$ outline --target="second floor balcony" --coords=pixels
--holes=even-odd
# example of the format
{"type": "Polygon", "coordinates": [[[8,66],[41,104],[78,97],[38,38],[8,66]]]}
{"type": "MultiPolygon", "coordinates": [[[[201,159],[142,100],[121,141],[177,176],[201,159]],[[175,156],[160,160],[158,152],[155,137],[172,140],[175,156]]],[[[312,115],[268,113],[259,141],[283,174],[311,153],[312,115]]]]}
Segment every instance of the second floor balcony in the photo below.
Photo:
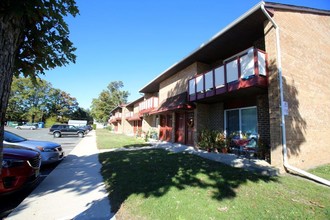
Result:
{"type": "Polygon", "coordinates": [[[139,103],[139,114],[144,115],[142,114],[148,113],[158,108],[158,97],[153,97],[146,99],[143,101],[139,103]]]}
{"type": "Polygon", "coordinates": [[[267,67],[267,54],[264,52],[255,48],[251,48],[223,61],[224,64],[203,74],[197,76],[189,80],[188,91],[188,101],[196,101],[217,95],[223,94],[246,88],[255,87],[260,87],[267,88],[268,84],[267,67]]]}
{"type": "Polygon", "coordinates": [[[135,113],[132,111],[128,112],[125,114],[125,119],[128,121],[140,121],[141,119],[141,117],[139,113],[135,113]]]}
{"type": "Polygon", "coordinates": [[[110,117],[109,121],[112,123],[119,121],[123,120],[122,119],[122,113],[121,112],[117,112],[115,113],[110,117]]]}

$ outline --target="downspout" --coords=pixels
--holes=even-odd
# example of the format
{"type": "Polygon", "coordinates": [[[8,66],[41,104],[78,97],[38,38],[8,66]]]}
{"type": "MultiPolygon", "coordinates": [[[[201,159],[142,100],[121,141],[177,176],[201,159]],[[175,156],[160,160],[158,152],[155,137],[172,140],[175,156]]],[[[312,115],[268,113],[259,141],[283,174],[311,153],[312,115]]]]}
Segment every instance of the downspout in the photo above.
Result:
{"type": "Polygon", "coordinates": [[[330,186],[330,181],[324,179],[312,174],[300,169],[293,166],[288,163],[287,151],[286,140],[286,132],[285,121],[285,117],[283,109],[284,103],[283,85],[282,78],[282,68],[281,59],[280,40],[279,27],[271,17],[268,13],[265,8],[265,4],[263,1],[260,6],[261,9],[268,19],[273,25],[276,31],[276,38],[277,60],[277,65],[279,81],[280,96],[281,116],[282,139],[283,157],[283,162],[284,166],[287,170],[291,170],[308,178],[329,186],[330,186]]]}

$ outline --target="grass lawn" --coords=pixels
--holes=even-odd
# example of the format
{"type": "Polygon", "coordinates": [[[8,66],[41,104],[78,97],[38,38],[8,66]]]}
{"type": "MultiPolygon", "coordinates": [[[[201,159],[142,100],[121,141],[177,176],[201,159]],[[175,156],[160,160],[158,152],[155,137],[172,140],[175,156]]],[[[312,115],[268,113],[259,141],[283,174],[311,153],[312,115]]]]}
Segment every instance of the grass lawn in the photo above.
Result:
{"type": "Polygon", "coordinates": [[[138,139],[134,137],[128,137],[127,135],[117,134],[111,133],[109,130],[105,129],[98,129],[96,130],[97,140],[97,145],[99,149],[108,149],[119,148],[126,147],[124,148],[130,147],[134,147],[149,146],[149,144],[148,143],[147,145],[143,139],[138,139]]]}
{"type": "MultiPolygon", "coordinates": [[[[258,175],[189,154],[182,153],[176,154],[159,149],[108,152],[98,155],[103,166],[101,171],[108,190],[112,211],[116,213],[116,219],[330,219],[330,188],[293,176],[268,177],[258,175]]],[[[97,132],[97,139],[108,146],[114,146],[119,147],[117,135],[97,132]]],[[[330,165],[311,171],[317,173],[327,173],[330,165]]],[[[128,145],[125,139],[122,146],[128,145]]],[[[137,139],[125,137],[133,141],[137,139]]],[[[131,141],[130,145],[135,145],[131,141]]]]}

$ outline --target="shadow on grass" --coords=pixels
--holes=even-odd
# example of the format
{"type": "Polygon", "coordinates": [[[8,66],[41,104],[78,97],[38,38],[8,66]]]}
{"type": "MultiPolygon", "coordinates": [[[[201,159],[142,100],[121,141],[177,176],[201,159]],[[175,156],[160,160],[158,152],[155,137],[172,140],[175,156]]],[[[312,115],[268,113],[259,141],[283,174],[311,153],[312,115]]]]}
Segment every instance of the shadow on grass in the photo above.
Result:
{"type": "Polygon", "coordinates": [[[262,181],[276,181],[276,177],[262,176],[220,163],[201,158],[192,154],[178,153],[178,154],[159,149],[151,149],[147,150],[107,152],[98,155],[103,166],[101,170],[103,177],[108,189],[112,212],[117,212],[124,201],[132,194],[142,195],[146,198],[151,196],[160,197],[164,195],[173,187],[183,191],[186,187],[193,187],[213,189],[211,197],[218,200],[233,198],[236,196],[235,189],[249,181],[255,182],[262,181]],[[199,177],[204,174],[208,180],[199,177]]]}
{"type": "Polygon", "coordinates": [[[153,145],[151,144],[145,143],[141,144],[133,143],[135,144],[131,144],[123,146],[123,148],[133,148],[148,147],[153,145]]]}

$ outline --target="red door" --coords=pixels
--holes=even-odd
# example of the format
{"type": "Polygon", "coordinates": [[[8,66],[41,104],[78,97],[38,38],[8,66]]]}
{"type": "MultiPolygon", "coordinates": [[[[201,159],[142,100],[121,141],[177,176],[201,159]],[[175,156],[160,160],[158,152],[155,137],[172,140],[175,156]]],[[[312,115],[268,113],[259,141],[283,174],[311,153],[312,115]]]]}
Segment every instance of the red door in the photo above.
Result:
{"type": "Polygon", "coordinates": [[[165,141],[171,141],[172,139],[172,116],[170,115],[160,115],[160,131],[159,136],[160,140],[165,141]]]}
{"type": "Polygon", "coordinates": [[[172,115],[167,115],[167,119],[166,122],[167,120],[166,133],[166,141],[172,141],[172,124],[173,120],[172,119],[172,115]]]}
{"type": "Polygon", "coordinates": [[[160,115],[160,128],[159,135],[159,139],[163,141],[165,140],[166,130],[166,117],[164,115],[160,115]]]}
{"type": "Polygon", "coordinates": [[[142,121],[133,121],[133,130],[135,135],[138,133],[136,132],[140,132],[139,131],[142,127],[142,121]]]}
{"type": "Polygon", "coordinates": [[[175,137],[175,142],[185,144],[185,113],[176,113],[176,121],[175,119],[176,124],[175,137]]]}

